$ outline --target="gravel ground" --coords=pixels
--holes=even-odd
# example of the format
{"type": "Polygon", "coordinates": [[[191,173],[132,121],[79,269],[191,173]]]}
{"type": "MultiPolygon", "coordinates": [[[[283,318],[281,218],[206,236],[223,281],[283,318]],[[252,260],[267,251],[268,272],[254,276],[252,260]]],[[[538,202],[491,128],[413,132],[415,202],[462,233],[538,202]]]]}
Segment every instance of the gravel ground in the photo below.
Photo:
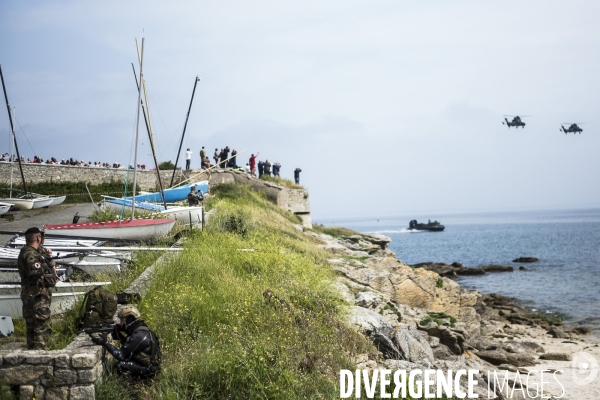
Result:
{"type": "MultiPolygon", "coordinates": [[[[90,203],[83,203],[81,204],[62,204],[54,207],[22,211],[10,211],[0,217],[0,231],[23,232],[31,227],[37,227],[41,228],[45,224],[50,224],[71,223],[74,215],[78,211],[80,216],[90,216],[95,207],[90,203]]],[[[9,234],[0,234],[0,246],[4,245],[13,235],[9,234]]],[[[82,218],[81,222],[87,221],[82,218]]]]}

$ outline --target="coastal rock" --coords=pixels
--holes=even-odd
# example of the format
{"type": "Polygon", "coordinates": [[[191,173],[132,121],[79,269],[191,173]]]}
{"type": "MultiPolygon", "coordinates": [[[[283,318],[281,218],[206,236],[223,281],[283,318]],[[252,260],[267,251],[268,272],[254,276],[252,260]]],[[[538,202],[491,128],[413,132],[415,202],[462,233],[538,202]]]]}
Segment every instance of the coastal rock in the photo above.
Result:
{"type": "Polygon", "coordinates": [[[414,326],[403,326],[394,334],[394,340],[401,352],[404,359],[413,362],[423,361],[426,360],[430,362],[434,361],[434,355],[427,339],[422,335],[419,332],[414,326]]]}
{"type": "Polygon", "coordinates": [[[349,316],[350,322],[355,327],[361,332],[362,332],[368,336],[374,332],[385,332],[394,331],[393,327],[385,317],[376,312],[362,307],[356,306],[351,308],[349,316]]]}
{"type": "Polygon", "coordinates": [[[564,331],[561,327],[553,326],[546,332],[551,335],[555,338],[560,338],[567,339],[571,337],[568,333],[564,332],[564,331]]]}
{"type": "Polygon", "coordinates": [[[376,308],[380,304],[382,300],[380,296],[367,291],[357,293],[355,299],[355,303],[359,306],[367,308],[376,308]]]}
{"type": "Polygon", "coordinates": [[[431,322],[425,326],[419,326],[418,329],[426,332],[430,336],[434,336],[440,338],[440,343],[446,346],[456,355],[462,355],[465,350],[465,333],[461,331],[452,329],[445,326],[438,326],[435,322],[431,322]]]}
{"type": "Polygon", "coordinates": [[[512,266],[508,266],[498,265],[492,264],[494,265],[486,265],[480,268],[484,271],[487,272],[511,272],[514,270],[512,266]]]}
{"type": "Polygon", "coordinates": [[[391,238],[388,237],[383,235],[377,234],[363,234],[362,236],[364,240],[365,240],[375,245],[379,246],[382,250],[386,249],[388,244],[391,242],[391,238]]]}
{"type": "Polygon", "coordinates": [[[574,357],[570,354],[562,353],[547,353],[546,354],[542,354],[539,358],[543,360],[568,361],[572,361],[574,357]]]}
{"type": "Polygon", "coordinates": [[[514,260],[513,261],[513,262],[518,263],[528,263],[537,262],[538,260],[538,258],[534,257],[520,257],[514,260]]]}

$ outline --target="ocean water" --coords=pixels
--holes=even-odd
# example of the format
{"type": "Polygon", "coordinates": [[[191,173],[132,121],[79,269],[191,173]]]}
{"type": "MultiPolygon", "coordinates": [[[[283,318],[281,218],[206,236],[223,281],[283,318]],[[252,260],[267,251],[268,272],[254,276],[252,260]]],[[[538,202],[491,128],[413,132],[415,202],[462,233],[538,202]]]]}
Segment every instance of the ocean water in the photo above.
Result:
{"type": "Polygon", "coordinates": [[[550,315],[560,315],[566,322],[583,324],[594,329],[597,336],[600,332],[600,208],[573,210],[455,214],[326,219],[313,221],[328,226],[341,226],[365,233],[380,233],[392,238],[389,248],[406,264],[434,261],[450,264],[457,261],[468,267],[477,267],[489,264],[509,265],[515,267],[515,272],[491,273],[481,276],[460,277],[456,280],[462,287],[480,290],[484,293],[497,293],[516,298],[520,304],[550,315]],[[447,228],[442,232],[408,231],[408,224],[412,218],[422,222],[436,219],[447,228]],[[513,263],[512,260],[523,256],[537,257],[540,261],[533,263],[513,263]],[[525,272],[518,269],[521,265],[525,267],[525,272]]]}

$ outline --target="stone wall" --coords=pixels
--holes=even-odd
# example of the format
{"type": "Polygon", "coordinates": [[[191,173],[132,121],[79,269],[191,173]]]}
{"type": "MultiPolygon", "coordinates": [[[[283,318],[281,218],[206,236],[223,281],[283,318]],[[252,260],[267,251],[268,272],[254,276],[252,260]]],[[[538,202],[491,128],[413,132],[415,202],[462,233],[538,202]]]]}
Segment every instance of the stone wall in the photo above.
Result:
{"type": "Polygon", "coordinates": [[[0,351],[0,378],[7,386],[18,387],[19,399],[26,400],[34,399],[39,400],[87,400],[95,398],[94,382],[102,375],[102,350],[100,346],[93,345],[87,336],[80,335],[63,350],[51,351],[0,351]]]}
{"type": "MultiPolygon", "coordinates": [[[[209,172],[204,172],[199,169],[187,171],[176,171],[174,183],[178,183],[184,180],[189,181],[209,180],[211,186],[223,183],[240,184],[247,184],[254,190],[260,191],[266,194],[267,199],[282,208],[300,216],[304,226],[312,228],[310,213],[309,195],[307,189],[296,189],[288,188],[256,178],[244,172],[228,168],[226,169],[214,169],[209,172]]],[[[114,181],[125,182],[127,175],[127,169],[102,168],[39,164],[22,164],[26,183],[57,182],[89,182],[95,184],[114,181]]],[[[137,171],[137,182],[138,190],[153,191],[158,189],[158,179],[155,171],[137,171]]],[[[0,162],[0,184],[10,184],[11,163],[7,162],[0,162]]],[[[21,179],[18,164],[13,163],[13,186],[20,189],[21,179]]],[[[173,171],[161,171],[161,177],[164,188],[169,186],[173,171]]],[[[133,173],[129,172],[129,179],[131,185],[133,181],[133,173]]],[[[58,195],[63,193],[54,193],[58,195]]]]}
{"type": "MultiPolygon", "coordinates": [[[[114,181],[125,182],[127,175],[127,169],[102,168],[39,164],[27,164],[22,164],[24,177],[27,183],[56,182],[89,182],[95,184],[114,181]]],[[[142,171],[138,170],[136,179],[139,190],[155,190],[158,186],[157,179],[155,171],[142,171]]],[[[7,162],[0,162],[0,184],[10,184],[10,177],[11,163],[7,162]]],[[[18,163],[13,163],[13,186],[20,189],[22,185],[18,163]]],[[[170,183],[172,171],[161,171],[161,178],[164,185],[170,183]]],[[[129,179],[130,185],[133,181],[133,170],[129,174],[129,179]]],[[[180,179],[182,172],[180,171],[176,173],[176,179],[180,179]]]]}

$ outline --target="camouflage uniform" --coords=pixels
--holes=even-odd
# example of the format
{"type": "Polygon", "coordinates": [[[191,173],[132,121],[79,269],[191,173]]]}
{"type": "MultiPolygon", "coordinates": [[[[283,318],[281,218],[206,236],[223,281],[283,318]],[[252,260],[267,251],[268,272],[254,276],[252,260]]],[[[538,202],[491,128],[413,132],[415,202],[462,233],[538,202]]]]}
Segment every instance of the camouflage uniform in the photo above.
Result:
{"type": "Polygon", "coordinates": [[[201,200],[199,196],[195,193],[194,192],[190,192],[187,197],[189,207],[190,206],[198,206],[201,200]]]}
{"type": "Polygon", "coordinates": [[[37,249],[26,244],[22,249],[19,255],[18,262],[18,267],[21,278],[21,297],[23,304],[23,316],[26,322],[27,340],[27,345],[28,349],[45,349],[48,336],[51,334],[52,330],[50,326],[50,307],[52,294],[50,288],[54,287],[57,281],[56,275],[53,268],[54,263],[49,256],[49,252],[41,246],[37,249]]]}

